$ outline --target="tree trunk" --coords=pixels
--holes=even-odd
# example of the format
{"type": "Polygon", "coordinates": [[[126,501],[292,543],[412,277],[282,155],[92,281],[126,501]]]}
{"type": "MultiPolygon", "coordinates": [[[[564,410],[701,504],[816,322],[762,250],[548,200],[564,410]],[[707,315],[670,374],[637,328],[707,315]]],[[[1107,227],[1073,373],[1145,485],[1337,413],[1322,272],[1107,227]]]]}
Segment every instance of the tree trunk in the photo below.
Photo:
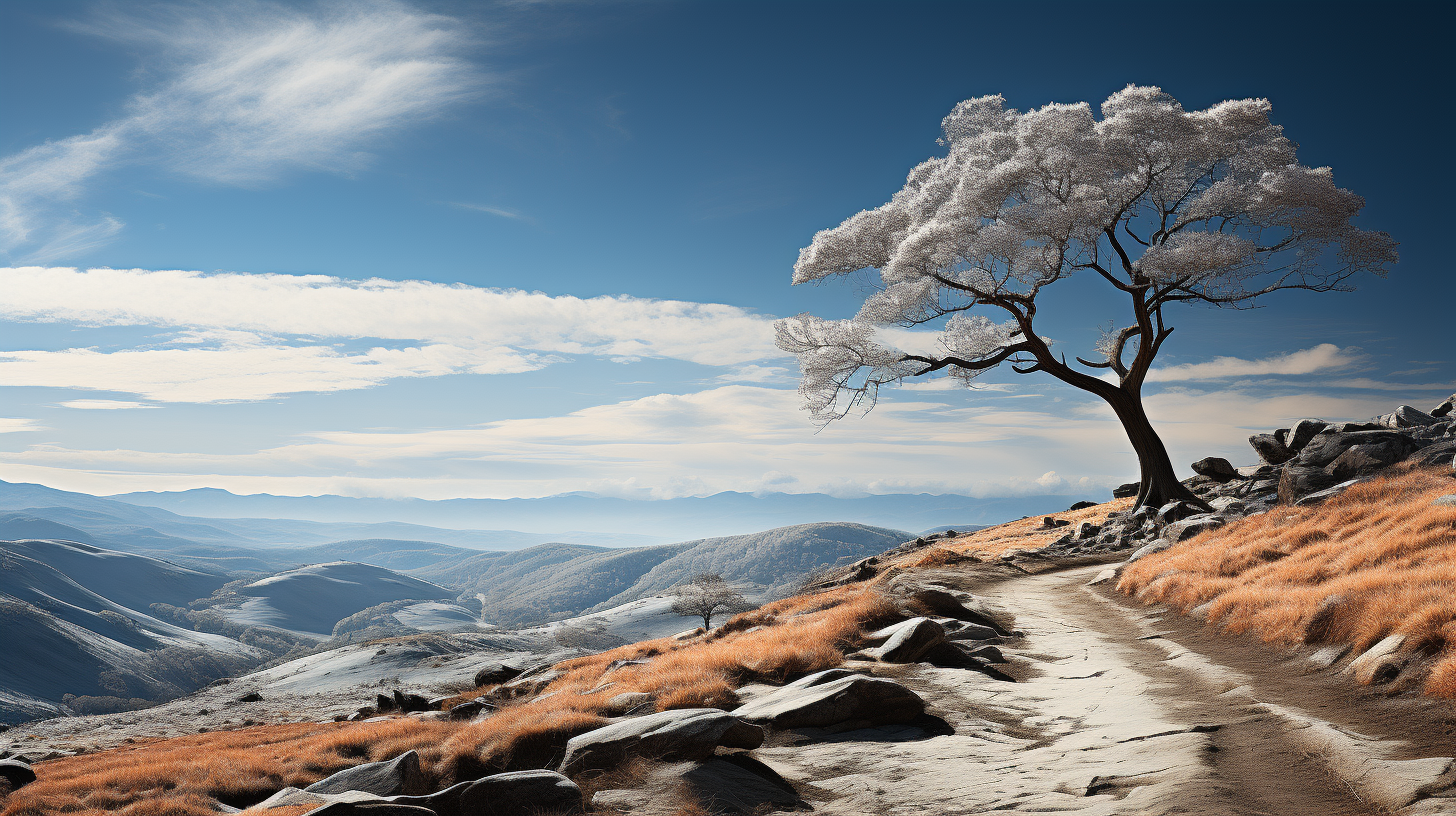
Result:
{"type": "Polygon", "coordinates": [[[703,627],[705,631],[711,631],[711,616],[709,615],[702,616],[703,620],[703,627]]]}
{"type": "Polygon", "coordinates": [[[1207,507],[1206,503],[1195,495],[1178,479],[1165,446],[1147,418],[1140,395],[1118,388],[1113,393],[1102,395],[1116,413],[1137,455],[1140,468],[1140,487],[1135,507],[1150,506],[1156,508],[1173,501],[1185,501],[1200,507],[1207,507]]]}

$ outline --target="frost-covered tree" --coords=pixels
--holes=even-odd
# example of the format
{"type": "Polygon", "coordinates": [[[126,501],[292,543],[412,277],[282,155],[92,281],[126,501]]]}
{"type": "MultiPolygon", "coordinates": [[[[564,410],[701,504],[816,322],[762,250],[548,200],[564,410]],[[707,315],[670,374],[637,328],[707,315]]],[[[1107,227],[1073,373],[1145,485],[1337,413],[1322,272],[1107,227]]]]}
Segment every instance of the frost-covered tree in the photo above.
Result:
{"type": "Polygon", "coordinates": [[[679,586],[674,590],[675,598],[671,608],[676,615],[702,618],[704,630],[711,629],[711,618],[723,614],[733,614],[754,608],[745,597],[725,581],[720,575],[712,573],[698,573],[687,583],[679,586]]]}
{"type": "Polygon", "coordinates": [[[1192,113],[1158,88],[1130,86],[1104,102],[1099,120],[1086,103],[1056,104],[1019,114],[996,95],[961,102],[942,122],[946,154],[917,165],[891,201],[817,234],[794,266],[794,284],[870,270],[879,272],[873,291],[853,320],[833,321],[802,314],[777,324],[778,345],[799,357],[805,408],[821,423],[841,418],[857,405],[869,410],[881,385],[940,372],[970,384],[979,374],[1006,363],[1019,374],[1042,372],[1104,399],[1122,422],[1142,468],[1139,505],[1196,499],[1177,479],[1165,447],[1146,416],[1140,393],[1149,369],[1170,333],[1169,309],[1182,303],[1245,308],[1262,296],[1282,290],[1347,291],[1351,277],[1364,271],[1384,275],[1398,257],[1391,236],[1351,226],[1364,199],[1333,184],[1331,169],[1302,167],[1265,99],[1229,101],[1192,113]],[[1035,320],[1044,288],[1077,274],[1094,275],[1125,297],[1126,312],[1107,329],[1079,370],[1038,333],[1035,320]],[[935,351],[897,349],[877,327],[938,328],[935,351]]]}

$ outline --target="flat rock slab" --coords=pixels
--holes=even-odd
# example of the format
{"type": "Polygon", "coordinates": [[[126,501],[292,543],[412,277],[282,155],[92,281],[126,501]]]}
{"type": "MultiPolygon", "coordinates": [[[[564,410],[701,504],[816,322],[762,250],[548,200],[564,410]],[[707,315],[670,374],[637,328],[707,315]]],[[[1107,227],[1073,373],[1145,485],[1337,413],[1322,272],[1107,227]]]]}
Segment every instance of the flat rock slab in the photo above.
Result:
{"type": "Polygon", "coordinates": [[[499,774],[486,777],[469,784],[459,796],[460,816],[532,816],[539,813],[580,813],[585,805],[582,790],[564,775],[546,770],[538,770],[499,774]]]}
{"type": "Polygon", "coordinates": [[[762,729],[720,709],[702,708],[672,710],[624,720],[574,737],[567,743],[566,754],[559,767],[562,773],[573,775],[588,771],[609,769],[631,756],[673,760],[700,760],[711,757],[718,746],[752,749],[762,744],[764,736],[762,729]]]}
{"type": "Polygon", "coordinates": [[[909,722],[924,713],[925,703],[919,696],[901,684],[888,680],[857,675],[853,675],[806,687],[788,686],[760,697],[735,710],[734,715],[751,722],[761,722],[777,729],[816,728],[843,730],[909,722]]]}
{"type": "Polygon", "coordinates": [[[413,750],[387,761],[364,764],[338,772],[305,788],[306,792],[320,794],[336,794],[354,791],[380,796],[388,796],[423,792],[427,783],[421,769],[419,755],[413,750]]]}

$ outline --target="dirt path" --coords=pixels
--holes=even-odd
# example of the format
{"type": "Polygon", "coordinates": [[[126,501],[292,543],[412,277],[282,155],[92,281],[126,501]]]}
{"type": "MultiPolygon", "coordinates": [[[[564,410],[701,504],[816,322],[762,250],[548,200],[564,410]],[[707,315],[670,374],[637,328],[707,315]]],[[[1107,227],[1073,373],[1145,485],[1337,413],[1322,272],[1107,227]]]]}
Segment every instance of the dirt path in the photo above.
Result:
{"type": "Polygon", "coordinates": [[[830,741],[768,748],[759,753],[787,777],[801,784],[818,812],[829,814],[1009,813],[1300,815],[1338,816],[1381,813],[1456,813],[1456,799],[1430,798],[1450,787],[1451,750],[1432,752],[1429,738],[1417,745],[1331,723],[1298,705],[1288,690],[1187,647],[1155,614],[1104,596],[1085,586],[1103,568],[1089,567],[1001,582],[976,593],[1012,611],[1025,637],[1006,648],[1024,682],[994,682],[975,672],[917,666],[899,678],[922,694],[955,731],[951,735],[906,728],[854,732],[830,741]]]}

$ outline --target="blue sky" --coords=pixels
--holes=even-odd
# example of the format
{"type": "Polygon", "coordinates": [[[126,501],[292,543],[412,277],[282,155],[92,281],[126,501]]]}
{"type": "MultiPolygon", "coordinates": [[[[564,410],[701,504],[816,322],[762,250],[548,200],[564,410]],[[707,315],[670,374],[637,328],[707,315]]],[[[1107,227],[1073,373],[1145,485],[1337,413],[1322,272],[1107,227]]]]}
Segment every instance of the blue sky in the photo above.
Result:
{"type": "MultiPolygon", "coordinates": [[[[853,285],[789,287],[791,264],[816,231],[890,198],[911,166],[935,153],[940,118],[959,100],[999,92],[1016,108],[1104,98],[1129,83],[1160,85],[1192,110],[1230,98],[1267,97],[1307,166],[1332,165],[1336,181],[1368,199],[1358,225],[1393,233],[1403,258],[1388,280],[1363,280],[1358,294],[1287,294],[1252,312],[1182,311],[1147,403],[1179,463],[1213,453],[1249,460],[1243,437],[1305,415],[1362,418],[1406,402],[1426,409],[1456,389],[1449,324],[1456,291],[1444,238],[1453,219],[1451,11],[1444,5],[1247,4],[1215,16],[1196,6],[845,2],[125,3],[7,0],[0,16],[0,400],[0,478],[100,493],[213,486],[244,492],[443,497],[537,496],[577,490],[646,498],[744,491],[1037,493],[1099,490],[1135,476],[1135,462],[1110,414],[1081,394],[1044,379],[997,372],[975,393],[928,383],[885,393],[877,410],[818,431],[796,407],[794,363],[771,347],[771,319],[808,310],[831,318],[853,314],[859,297],[853,285]]],[[[1086,349],[1116,306],[1092,281],[1069,281],[1047,305],[1049,333],[1070,349],[1086,349]]]]}

